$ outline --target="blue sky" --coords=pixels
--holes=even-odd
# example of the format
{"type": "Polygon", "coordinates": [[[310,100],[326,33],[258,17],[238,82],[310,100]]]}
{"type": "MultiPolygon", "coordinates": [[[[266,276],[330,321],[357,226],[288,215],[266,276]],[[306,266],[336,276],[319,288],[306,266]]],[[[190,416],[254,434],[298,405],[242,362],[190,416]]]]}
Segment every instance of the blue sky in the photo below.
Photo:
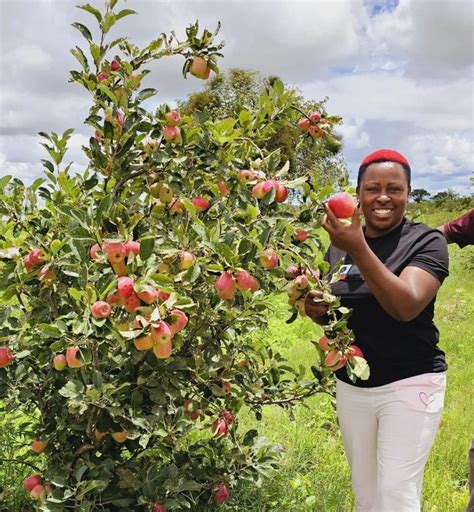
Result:
{"type": "MultiPolygon", "coordinates": [[[[472,193],[469,187],[473,166],[474,97],[473,92],[473,3],[469,0],[389,0],[385,2],[366,0],[173,0],[129,0],[122,5],[140,13],[121,22],[119,31],[138,44],[145,44],[162,31],[183,34],[186,26],[198,18],[203,26],[214,27],[219,19],[222,23],[221,37],[226,41],[221,68],[241,67],[279,76],[287,83],[296,87],[308,98],[319,100],[328,96],[328,112],[343,116],[344,155],[353,179],[359,163],[366,154],[381,147],[391,147],[405,154],[413,167],[413,186],[435,192],[451,188],[463,194],[472,193]]],[[[0,0],[0,120],[0,174],[10,173],[29,181],[42,174],[40,160],[45,155],[38,143],[37,131],[61,131],[75,127],[69,157],[80,168],[87,166],[81,148],[91,134],[81,123],[88,111],[89,97],[81,88],[68,83],[68,70],[77,66],[68,49],[83,43],[82,37],[69,25],[74,21],[91,24],[88,14],[76,9],[72,0],[0,0]]],[[[183,61],[175,58],[156,64],[146,85],[159,88],[161,102],[171,102],[201,88],[203,83],[192,78],[183,81],[180,70],[183,61]]],[[[89,0],[99,7],[103,1],[89,0]]]]}

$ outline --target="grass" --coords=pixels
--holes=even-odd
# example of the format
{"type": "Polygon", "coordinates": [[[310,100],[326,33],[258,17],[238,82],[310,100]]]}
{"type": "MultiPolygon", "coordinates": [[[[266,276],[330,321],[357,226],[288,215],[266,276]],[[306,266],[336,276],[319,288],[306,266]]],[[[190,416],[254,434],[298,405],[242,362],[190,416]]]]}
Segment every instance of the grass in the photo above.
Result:
{"type": "MultiPolygon", "coordinates": [[[[227,510],[254,512],[350,512],[353,508],[350,474],[343,450],[333,405],[328,395],[311,397],[305,404],[298,405],[291,414],[276,406],[266,408],[259,423],[247,410],[240,414],[240,431],[255,427],[270,440],[284,445],[286,453],[279,471],[257,488],[253,484],[243,483],[235,492],[227,510]]],[[[438,296],[435,321],[440,331],[441,347],[446,351],[449,366],[446,405],[439,432],[425,472],[422,512],[464,512],[468,499],[468,451],[474,423],[474,405],[472,387],[474,380],[474,337],[473,306],[469,299],[474,293],[472,274],[474,270],[474,247],[462,249],[450,245],[450,276],[443,285],[438,296]]],[[[301,365],[308,368],[316,356],[315,350],[309,341],[320,336],[320,328],[308,320],[299,320],[288,326],[285,322],[287,311],[284,296],[275,299],[276,312],[272,316],[267,334],[273,345],[296,366],[301,365]]],[[[19,512],[25,494],[20,488],[23,474],[32,472],[28,467],[2,465],[0,461],[0,511],[19,512]],[[2,487],[10,496],[3,495],[3,502],[11,504],[2,508],[2,487]]],[[[0,419],[0,457],[7,455],[17,423],[9,420],[3,423],[0,419]]],[[[437,211],[433,215],[425,214],[418,219],[432,226],[437,226],[461,213],[437,211]]]]}

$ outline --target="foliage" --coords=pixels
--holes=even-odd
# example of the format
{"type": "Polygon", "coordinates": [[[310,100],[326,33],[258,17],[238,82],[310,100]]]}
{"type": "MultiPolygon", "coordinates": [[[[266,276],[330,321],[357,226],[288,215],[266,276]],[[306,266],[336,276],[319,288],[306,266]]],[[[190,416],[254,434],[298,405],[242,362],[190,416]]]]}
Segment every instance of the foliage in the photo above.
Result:
{"type": "MultiPolygon", "coordinates": [[[[263,405],[275,403],[287,408],[308,396],[331,389],[330,371],[314,365],[308,379],[258,335],[267,323],[271,295],[286,290],[285,265],[325,269],[318,232],[323,201],[333,190],[331,183],[323,187],[315,168],[300,169],[297,179],[290,179],[279,149],[268,149],[270,142],[280,130],[293,127],[300,99],[277,80],[261,94],[253,107],[220,121],[201,113],[183,117],[171,140],[169,110],[167,105],[150,114],[143,102],[157,91],[139,88],[148,71],[142,67],[152,60],[177,54],[185,56],[184,73],[191,69],[195,56],[207,57],[213,69],[222,44],[214,45],[214,35],[206,30],[198,38],[198,23],[188,28],[184,43],[163,34],[142,50],[122,37],[107,44],[105,37],[113,24],[134,11],[115,9],[118,0],[109,0],[103,13],[88,4],[82,7],[99,23],[100,39],[95,43],[88,26],[74,24],[87,41],[89,55],[77,46],[72,52],[83,69],[71,72],[71,81],[83,86],[93,97],[86,123],[95,131],[84,150],[91,163],[83,173],[72,175],[71,164],[63,164],[72,132],[40,134],[50,159],[43,161],[45,176],[29,187],[8,175],[0,180],[0,215],[7,220],[0,229],[0,241],[4,262],[0,290],[5,304],[0,310],[0,341],[14,351],[14,363],[0,369],[0,396],[9,414],[20,406],[30,420],[23,428],[29,437],[47,443],[37,466],[46,484],[37,503],[40,510],[147,510],[157,499],[169,510],[203,510],[214,502],[216,485],[234,486],[239,479],[258,483],[280,464],[281,448],[266,441],[255,428],[240,432],[238,414],[245,404],[260,418],[263,405]],[[252,184],[271,178],[281,187],[299,189],[303,204],[298,210],[275,200],[275,187],[258,200],[251,193],[252,184]],[[237,289],[224,299],[216,286],[219,277],[245,271],[258,281],[258,290],[237,289]],[[190,319],[185,328],[173,335],[171,355],[162,351],[172,343],[157,341],[154,331],[167,325],[177,308],[190,319]],[[133,297],[140,297],[134,307],[117,299],[118,277],[127,274],[134,280],[133,297]],[[116,260],[111,248],[135,241],[139,247],[116,260]],[[267,248],[277,251],[279,265],[271,269],[260,258],[267,248]],[[97,316],[96,301],[115,303],[111,315],[97,316]],[[306,228],[311,236],[303,243],[294,239],[297,228],[306,228]],[[52,366],[52,358],[66,353],[67,368],[52,366]],[[147,337],[153,341],[153,350],[139,350],[137,343],[147,337]],[[239,172],[251,168],[251,184],[240,181],[239,172]],[[195,256],[190,265],[183,265],[183,250],[195,256]],[[209,200],[209,208],[200,208],[195,198],[209,200]],[[159,295],[149,302],[143,293],[159,295]]],[[[324,292],[332,305],[327,333],[345,346],[352,341],[346,323],[349,313],[327,294],[328,287],[311,271],[312,285],[324,292]]],[[[317,149],[317,143],[306,136],[292,142],[298,147],[317,149]]],[[[329,168],[325,152],[318,152],[318,167],[329,168]]]]}
{"type": "Polygon", "coordinates": [[[422,201],[430,196],[430,194],[427,190],[423,189],[416,189],[412,190],[410,195],[414,202],[418,203],[422,201]]]}

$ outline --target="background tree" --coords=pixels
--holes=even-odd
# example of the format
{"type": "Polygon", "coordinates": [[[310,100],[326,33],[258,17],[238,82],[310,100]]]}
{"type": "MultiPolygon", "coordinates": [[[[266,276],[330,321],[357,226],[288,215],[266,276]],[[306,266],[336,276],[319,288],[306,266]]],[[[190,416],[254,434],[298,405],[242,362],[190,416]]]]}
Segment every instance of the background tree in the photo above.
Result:
{"type": "Polygon", "coordinates": [[[413,189],[411,193],[411,198],[415,201],[413,202],[418,203],[422,201],[430,196],[430,194],[427,190],[423,189],[413,189]]]}

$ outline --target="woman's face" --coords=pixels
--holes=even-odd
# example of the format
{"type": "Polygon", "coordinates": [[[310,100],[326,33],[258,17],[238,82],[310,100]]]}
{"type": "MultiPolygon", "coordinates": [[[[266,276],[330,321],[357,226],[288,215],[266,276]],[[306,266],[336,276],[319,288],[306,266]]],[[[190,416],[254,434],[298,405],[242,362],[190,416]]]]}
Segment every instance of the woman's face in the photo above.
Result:
{"type": "Polygon", "coordinates": [[[395,228],[402,222],[410,190],[405,172],[401,164],[393,162],[384,162],[370,164],[363,174],[359,188],[357,192],[361,209],[365,219],[367,237],[377,237],[389,232],[395,228]]]}

